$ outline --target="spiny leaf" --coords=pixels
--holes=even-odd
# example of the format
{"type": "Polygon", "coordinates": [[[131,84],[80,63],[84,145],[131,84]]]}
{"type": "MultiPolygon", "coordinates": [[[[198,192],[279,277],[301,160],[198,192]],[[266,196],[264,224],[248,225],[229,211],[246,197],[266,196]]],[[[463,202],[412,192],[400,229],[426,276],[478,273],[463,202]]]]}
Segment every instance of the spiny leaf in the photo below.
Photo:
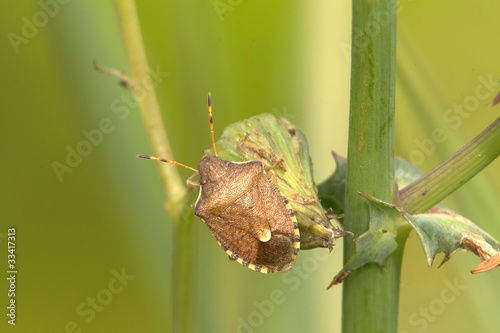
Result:
{"type": "Polygon", "coordinates": [[[347,159],[334,152],[332,152],[336,167],[334,173],[318,186],[318,193],[322,206],[326,209],[332,208],[337,214],[343,214],[344,210],[344,204],[345,186],[347,167],[347,159]]]}
{"type": "Polygon", "coordinates": [[[392,204],[384,202],[365,194],[360,194],[368,199],[368,206],[370,219],[369,230],[364,233],[355,239],[355,251],[347,263],[342,269],[334,278],[328,288],[343,281],[351,271],[356,269],[368,263],[375,263],[382,267],[387,257],[397,249],[398,244],[396,240],[398,233],[409,231],[409,227],[399,210],[392,204]]]}
{"type": "Polygon", "coordinates": [[[405,214],[404,216],[413,227],[417,233],[419,237],[426,255],[429,267],[431,267],[436,254],[442,252],[445,256],[439,266],[446,262],[457,250],[464,249],[462,238],[464,234],[473,233],[482,236],[488,244],[497,249],[500,249],[500,244],[490,235],[468,219],[453,212],[445,209],[432,209],[424,214],[409,215],[405,214]]]}
{"type": "MultiPolygon", "coordinates": [[[[367,198],[370,217],[369,230],[355,238],[355,252],[342,269],[334,278],[330,286],[339,283],[348,276],[351,271],[368,263],[376,263],[382,267],[387,258],[398,246],[396,239],[398,235],[409,232],[409,225],[413,228],[419,237],[427,259],[430,268],[437,253],[444,253],[444,258],[440,266],[448,260],[459,250],[466,249],[462,239],[464,235],[472,233],[481,236],[487,244],[496,249],[496,253],[500,248],[500,243],[474,223],[439,204],[424,214],[409,215],[402,208],[390,203],[381,201],[375,198],[362,194],[367,198]]],[[[344,197],[338,196],[342,191],[343,182],[341,176],[347,166],[340,164],[343,160],[335,157],[339,167],[332,176],[319,186],[322,199],[332,202],[344,197]]],[[[419,178],[423,174],[418,168],[402,158],[395,158],[395,175],[398,188],[402,188],[419,178]]],[[[496,258],[485,264],[495,267],[496,258]]]]}

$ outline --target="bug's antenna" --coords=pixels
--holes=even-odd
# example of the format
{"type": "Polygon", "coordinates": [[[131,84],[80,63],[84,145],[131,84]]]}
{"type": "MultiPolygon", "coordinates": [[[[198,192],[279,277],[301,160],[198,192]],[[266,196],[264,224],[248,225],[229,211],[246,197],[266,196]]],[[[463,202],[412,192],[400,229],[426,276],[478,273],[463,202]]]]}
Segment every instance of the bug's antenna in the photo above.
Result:
{"type": "Polygon", "coordinates": [[[154,160],[162,162],[176,165],[193,171],[198,172],[198,170],[194,168],[188,166],[176,161],[170,160],[165,158],[148,155],[138,154],[140,155],[136,155],[136,157],[145,159],[154,160]]]}
{"type": "Polygon", "coordinates": [[[213,119],[212,110],[212,99],[211,92],[209,92],[207,98],[208,113],[210,129],[210,133],[213,147],[213,149],[215,156],[218,156],[215,140],[214,131],[213,119]]]}

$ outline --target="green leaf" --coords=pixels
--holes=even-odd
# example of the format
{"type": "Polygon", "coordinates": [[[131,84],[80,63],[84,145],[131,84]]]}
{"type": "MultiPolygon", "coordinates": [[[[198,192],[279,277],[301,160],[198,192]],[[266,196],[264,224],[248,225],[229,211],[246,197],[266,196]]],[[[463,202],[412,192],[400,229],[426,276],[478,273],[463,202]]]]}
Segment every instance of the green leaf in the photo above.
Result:
{"type": "Polygon", "coordinates": [[[336,167],[333,174],[318,186],[318,193],[322,206],[326,209],[331,209],[338,214],[343,214],[344,210],[344,203],[345,187],[347,167],[347,159],[333,152],[331,153],[335,161],[336,167]]]}
{"type": "Polygon", "coordinates": [[[360,194],[368,200],[369,219],[369,229],[354,240],[355,251],[343,268],[334,278],[330,286],[339,283],[349,275],[351,271],[369,263],[375,263],[383,267],[388,256],[396,250],[398,246],[397,238],[399,234],[407,234],[410,229],[401,213],[393,204],[382,201],[365,194],[360,194]]]}
{"type": "Polygon", "coordinates": [[[420,169],[403,158],[399,157],[395,157],[395,176],[397,184],[399,189],[401,189],[405,187],[409,184],[421,177],[423,173],[420,169]]]}
{"type": "MultiPolygon", "coordinates": [[[[463,235],[471,232],[482,236],[486,242],[495,248],[500,248],[500,244],[484,230],[468,219],[449,210],[442,204],[438,204],[424,214],[416,214],[412,215],[405,212],[401,211],[404,217],[414,229],[418,235],[426,255],[428,266],[431,267],[435,256],[439,253],[444,253],[445,256],[439,266],[445,263],[457,251],[464,248],[461,240],[463,235]]],[[[396,158],[396,178],[398,186],[400,189],[420,178],[423,174],[418,168],[402,158],[396,158]]]]}
{"type": "Polygon", "coordinates": [[[426,255],[428,266],[431,267],[434,259],[437,254],[441,252],[445,255],[439,266],[445,263],[457,251],[464,248],[461,240],[463,236],[472,232],[483,237],[487,243],[491,245],[493,248],[500,249],[500,244],[493,237],[469,220],[449,210],[434,208],[424,214],[409,215],[405,214],[405,217],[415,230],[419,237],[426,255]]]}
{"type": "MultiPolygon", "coordinates": [[[[360,194],[368,199],[369,217],[369,230],[355,239],[355,251],[341,271],[335,276],[332,285],[339,283],[352,271],[368,263],[376,263],[382,267],[387,258],[398,246],[397,240],[398,234],[409,232],[410,226],[417,232],[430,268],[437,253],[445,253],[440,266],[448,260],[459,250],[466,249],[462,242],[462,237],[467,234],[472,233],[482,236],[489,245],[496,249],[500,249],[500,243],[474,223],[462,216],[445,208],[441,203],[424,214],[418,214],[412,215],[405,212],[402,208],[395,205],[364,194],[360,194]]],[[[320,190],[320,197],[324,201],[333,202],[340,201],[342,188],[345,183],[345,179],[341,179],[346,167],[344,158],[334,157],[337,162],[337,169],[327,180],[318,186],[320,190]]],[[[424,175],[419,169],[404,159],[396,157],[395,162],[395,176],[399,188],[402,188],[424,175]]]]}
{"type": "Polygon", "coordinates": [[[409,232],[407,221],[417,233],[422,244],[427,260],[428,265],[430,268],[437,253],[444,253],[444,258],[440,266],[450,259],[453,254],[462,249],[466,249],[462,242],[463,236],[472,233],[482,236],[486,242],[498,251],[500,247],[500,243],[474,223],[467,219],[449,210],[435,207],[425,214],[409,215],[400,208],[394,205],[363,194],[369,201],[369,230],[355,239],[355,249],[354,253],[343,268],[334,278],[331,285],[339,283],[352,271],[368,263],[376,263],[382,267],[387,257],[398,247],[397,236],[409,232]]]}

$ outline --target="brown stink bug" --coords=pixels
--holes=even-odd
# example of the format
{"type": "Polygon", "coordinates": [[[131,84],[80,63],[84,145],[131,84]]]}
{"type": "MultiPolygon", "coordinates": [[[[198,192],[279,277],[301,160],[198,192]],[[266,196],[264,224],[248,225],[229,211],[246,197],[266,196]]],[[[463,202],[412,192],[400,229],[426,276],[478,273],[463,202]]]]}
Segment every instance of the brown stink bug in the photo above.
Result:
{"type": "Polygon", "coordinates": [[[214,155],[205,156],[200,162],[197,169],[185,165],[168,159],[146,155],[137,155],[137,157],[169,163],[184,167],[197,172],[187,180],[188,186],[200,187],[199,195],[194,205],[194,214],[203,220],[224,251],[228,254],[230,258],[253,270],[264,273],[269,273],[288,270],[293,266],[300,248],[300,237],[298,224],[294,211],[267,174],[262,162],[254,160],[242,162],[232,162],[219,158],[214,137],[211,94],[208,93],[208,106],[210,131],[214,155]],[[199,173],[199,182],[191,181],[199,173]]]}

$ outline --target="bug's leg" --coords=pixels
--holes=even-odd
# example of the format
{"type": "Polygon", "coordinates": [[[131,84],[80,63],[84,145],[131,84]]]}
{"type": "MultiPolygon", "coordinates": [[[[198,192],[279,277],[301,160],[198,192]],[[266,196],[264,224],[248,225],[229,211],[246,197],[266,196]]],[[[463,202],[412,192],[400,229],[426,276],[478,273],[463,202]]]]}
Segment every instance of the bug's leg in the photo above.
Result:
{"type": "Polygon", "coordinates": [[[186,182],[189,188],[195,188],[200,187],[200,183],[197,181],[193,180],[193,178],[197,177],[199,174],[200,173],[196,172],[186,180],[186,182]]]}
{"type": "Polygon", "coordinates": [[[249,136],[249,133],[246,133],[244,137],[237,143],[236,148],[241,151],[244,155],[243,161],[245,162],[249,160],[250,159],[246,150],[242,148],[243,144],[245,143],[249,136]]]}
{"type": "Polygon", "coordinates": [[[249,133],[246,134],[240,141],[236,147],[245,154],[245,161],[249,160],[248,151],[253,152],[253,159],[257,159],[264,163],[266,172],[277,168],[278,167],[285,172],[287,171],[284,165],[284,160],[276,155],[273,151],[267,152],[254,143],[249,140],[249,133]]]}
{"type": "Polygon", "coordinates": [[[340,219],[344,217],[344,214],[335,214],[332,208],[329,208],[325,213],[327,217],[329,220],[334,219],[340,219]]]}
{"type": "Polygon", "coordinates": [[[278,156],[274,154],[273,158],[270,161],[274,163],[272,165],[266,168],[266,171],[273,171],[278,168],[279,168],[285,172],[286,172],[286,169],[284,165],[284,159],[280,158],[278,158],[278,156]]]}

